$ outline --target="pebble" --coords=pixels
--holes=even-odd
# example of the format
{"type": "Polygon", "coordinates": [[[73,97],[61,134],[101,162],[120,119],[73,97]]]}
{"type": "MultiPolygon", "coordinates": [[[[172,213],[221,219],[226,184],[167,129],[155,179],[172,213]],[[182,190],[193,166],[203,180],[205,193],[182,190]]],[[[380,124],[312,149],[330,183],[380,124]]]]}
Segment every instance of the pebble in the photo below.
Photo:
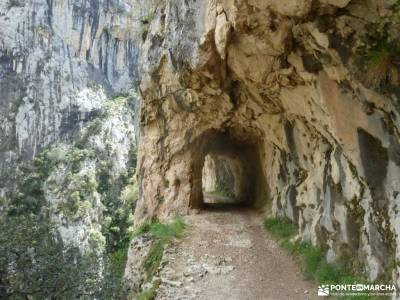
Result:
{"type": "Polygon", "coordinates": [[[175,281],[169,280],[165,278],[161,278],[161,280],[162,282],[172,286],[178,287],[182,286],[182,282],[178,281],[175,281]]]}

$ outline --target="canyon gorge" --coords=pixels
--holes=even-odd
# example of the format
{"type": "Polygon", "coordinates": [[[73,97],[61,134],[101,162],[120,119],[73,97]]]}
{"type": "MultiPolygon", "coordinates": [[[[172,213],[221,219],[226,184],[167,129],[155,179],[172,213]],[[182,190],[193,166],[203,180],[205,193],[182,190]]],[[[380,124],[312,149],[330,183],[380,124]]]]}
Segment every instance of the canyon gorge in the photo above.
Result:
{"type": "MultiPolygon", "coordinates": [[[[53,224],[49,234],[64,248],[74,249],[74,258],[93,253],[96,263],[90,263],[95,282],[103,282],[117,260],[119,278],[123,272],[129,289],[139,293],[146,281],[143,262],[154,245],[154,237],[135,235],[136,229],[156,222],[168,222],[179,217],[188,218],[193,230],[210,208],[207,200],[228,200],[244,211],[251,209],[258,213],[231,219],[241,221],[269,217],[289,219],[298,229],[292,241],[306,242],[320,249],[328,264],[350,259],[349,269],[370,282],[392,282],[400,289],[400,2],[395,0],[85,0],[0,0],[0,218],[5,229],[12,224],[9,218],[33,217],[35,222],[53,224]]],[[[36,290],[36,284],[24,286],[11,265],[16,258],[0,261],[0,294],[15,300],[29,289],[36,290]]],[[[93,289],[92,278],[76,292],[73,284],[66,295],[56,294],[55,299],[81,298],[102,299],[93,289]]],[[[35,299],[49,297],[53,291],[46,290],[35,299]]],[[[224,222],[215,216],[215,225],[225,229],[224,222]]],[[[217,209],[231,209],[232,203],[220,204],[217,209]]],[[[259,251],[256,257],[263,261],[263,252],[259,251]]]]}

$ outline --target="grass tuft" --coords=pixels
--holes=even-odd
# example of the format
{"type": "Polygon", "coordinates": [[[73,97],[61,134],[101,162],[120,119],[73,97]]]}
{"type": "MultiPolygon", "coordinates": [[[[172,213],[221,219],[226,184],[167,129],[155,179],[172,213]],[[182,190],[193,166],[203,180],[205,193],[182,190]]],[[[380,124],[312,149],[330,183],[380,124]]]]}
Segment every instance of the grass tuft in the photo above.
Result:
{"type": "Polygon", "coordinates": [[[153,223],[145,223],[140,226],[136,230],[134,234],[136,236],[142,235],[146,233],[149,233],[155,237],[161,239],[168,241],[176,237],[180,237],[180,236],[185,228],[185,224],[183,220],[178,218],[170,223],[166,224],[161,223],[157,221],[153,223]]]}
{"type": "Polygon", "coordinates": [[[367,68],[365,78],[366,83],[370,86],[375,87],[379,87],[385,84],[390,83],[395,85],[399,83],[399,71],[398,67],[395,62],[395,58],[399,55],[398,54],[397,46],[393,44],[385,42],[382,42],[381,44],[370,51],[366,56],[366,62],[367,68]]]}
{"type": "Polygon", "coordinates": [[[266,219],[264,223],[264,227],[275,237],[277,238],[284,239],[291,237],[297,232],[297,229],[295,225],[287,218],[269,218],[271,219],[266,219]]]}
{"type": "Polygon", "coordinates": [[[157,271],[162,259],[165,243],[161,240],[157,240],[152,246],[146,258],[143,263],[143,266],[146,272],[146,281],[150,281],[157,271]]]}
{"type": "Polygon", "coordinates": [[[316,277],[316,272],[319,268],[321,265],[323,261],[323,256],[322,252],[318,247],[314,247],[311,243],[300,243],[299,247],[299,251],[302,257],[303,265],[303,273],[306,278],[311,279],[315,278],[319,282],[317,278],[316,277]]]}
{"type": "Polygon", "coordinates": [[[149,232],[153,235],[161,239],[166,239],[168,240],[172,238],[179,237],[180,237],[182,233],[185,228],[185,224],[182,219],[177,219],[172,222],[168,224],[164,224],[157,222],[151,225],[149,229],[149,232]]]}

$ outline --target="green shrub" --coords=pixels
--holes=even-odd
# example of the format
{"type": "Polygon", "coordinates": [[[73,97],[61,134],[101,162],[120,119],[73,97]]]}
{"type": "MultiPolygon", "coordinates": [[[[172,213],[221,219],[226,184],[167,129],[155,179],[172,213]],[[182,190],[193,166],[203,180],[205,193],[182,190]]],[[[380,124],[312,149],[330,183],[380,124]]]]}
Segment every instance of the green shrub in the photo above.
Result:
{"type": "Polygon", "coordinates": [[[90,137],[99,135],[102,131],[103,121],[101,114],[99,117],[87,123],[85,127],[80,133],[76,141],[75,146],[76,147],[80,149],[83,149],[87,147],[87,144],[90,138],[90,137]]]}
{"type": "Polygon", "coordinates": [[[67,149],[66,149],[59,147],[51,147],[46,153],[47,158],[53,162],[55,163],[66,162],[67,160],[67,149]]]}
{"type": "Polygon", "coordinates": [[[1,216],[0,221],[0,272],[1,276],[0,299],[80,299],[83,293],[91,299],[99,298],[94,295],[102,279],[98,271],[99,257],[94,253],[83,254],[75,247],[66,245],[57,239],[55,239],[56,227],[49,219],[41,215],[26,214],[22,215],[1,216]]]}
{"type": "Polygon", "coordinates": [[[128,184],[122,192],[121,197],[122,200],[126,203],[130,203],[135,204],[138,199],[138,187],[136,181],[132,181],[134,182],[128,184]]]}
{"type": "Polygon", "coordinates": [[[23,7],[26,5],[22,2],[24,1],[18,0],[9,0],[8,5],[8,9],[10,9],[14,7],[23,7]]]}
{"type": "Polygon", "coordinates": [[[117,111],[123,107],[126,106],[128,99],[126,96],[127,95],[119,95],[112,99],[105,102],[104,109],[104,114],[105,116],[114,114],[117,111]]]}
{"type": "Polygon", "coordinates": [[[395,43],[390,43],[383,41],[375,47],[370,50],[366,55],[366,64],[367,68],[366,73],[366,77],[365,79],[367,84],[373,87],[379,87],[383,85],[389,83],[395,85],[399,84],[399,71],[398,67],[395,63],[395,61],[398,56],[400,52],[398,45],[395,43]]]}
{"type": "Polygon", "coordinates": [[[138,192],[137,183],[133,178],[121,193],[116,201],[111,184],[112,182],[109,177],[103,176],[105,173],[100,174],[103,179],[99,178],[100,183],[97,190],[102,194],[103,202],[107,208],[103,224],[103,230],[104,234],[107,238],[107,245],[110,252],[112,252],[127,245],[132,238],[133,214],[134,208],[138,198],[138,192]]]}
{"type": "Polygon", "coordinates": [[[96,230],[91,230],[91,231],[89,235],[90,239],[90,243],[93,249],[94,249],[100,253],[103,252],[104,249],[106,245],[106,240],[102,233],[100,231],[96,230]]]}
{"type": "Polygon", "coordinates": [[[111,253],[110,253],[109,257],[110,261],[110,273],[116,277],[122,278],[125,269],[127,258],[128,251],[128,247],[124,247],[117,250],[111,253]]]}

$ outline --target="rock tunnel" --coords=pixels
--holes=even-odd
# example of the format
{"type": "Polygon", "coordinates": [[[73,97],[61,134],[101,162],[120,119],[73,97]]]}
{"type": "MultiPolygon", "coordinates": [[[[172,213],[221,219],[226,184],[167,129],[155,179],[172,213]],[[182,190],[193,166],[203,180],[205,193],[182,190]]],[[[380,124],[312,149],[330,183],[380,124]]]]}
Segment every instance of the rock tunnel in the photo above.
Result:
{"type": "Polygon", "coordinates": [[[228,128],[222,131],[211,130],[200,136],[196,147],[197,151],[193,156],[192,164],[193,176],[192,192],[190,198],[190,208],[201,209],[211,207],[215,204],[219,206],[234,206],[256,207],[261,205],[265,200],[267,196],[264,175],[261,166],[260,148],[262,144],[256,137],[249,134],[244,135],[245,139],[235,134],[236,130],[232,128],[228,128]]]}
{"type": "MultiPolygon", "coordinates": [[[[175,9],[159,9],[147,36],[142,59],[144,75],[141,81],[140,136],[138,160],[138,177],[140,198],[136,206],[134,218],[136,225],[152,219],[165,219],[190,213],[191,208],[203,209],[207,201],[203,193],[203,183],[210,159],[217,158],[229,166],[234,182],[231,187],[237,203],[257,206],[269,199],[266,210],[274,216],[288,216],[299,228],[299,238],[323,246],[333,261],[349,254],[358,253],[358,264],[365,267],[364,271],[372,281],[385,273],[385,266],[400,259],[399,193],[399,127],[398,100],[380,94],[366,86],[354,71],[359,59],[349,60],[350,51],[356,59],[360,49],[347,49],[349,37],[358,41],[357,45],[365,45],[359,18],[342,17],[343,9],[350,1],[321,1],[312,5],[307,1],[291,1],[297,5],[281,5],[282,1],[275,1],[270,5],[265,1],[182,1],[179,6],[170,2],[167,7],[175,9]],[[165,32],[176,31],[177,23],[164,20],[183,20],[179,38],[164,38],[165,32]],[[158,24],[167,24],[166,29],[158,24]]],[[[358,14],[361,8],[368,9],[359,1],[351,1],[348,10],[358,14]]],[[[393,269],[393,279],[400,283],[400,266],[393,269]]],[[[365,17],[377,13],[365,11],[365,17]]]]}

